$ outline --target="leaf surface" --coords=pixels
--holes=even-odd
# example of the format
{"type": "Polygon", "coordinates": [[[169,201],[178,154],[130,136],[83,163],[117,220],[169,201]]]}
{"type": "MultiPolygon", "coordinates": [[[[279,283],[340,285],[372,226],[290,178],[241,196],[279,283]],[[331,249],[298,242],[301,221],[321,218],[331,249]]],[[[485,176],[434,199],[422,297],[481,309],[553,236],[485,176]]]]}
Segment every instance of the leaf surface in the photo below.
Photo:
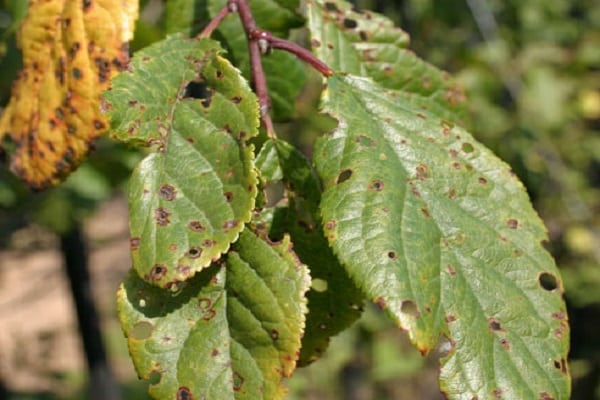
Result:
{"type": "Polygon", "coordinates": [[[304,294],[310,285],[310,280],[306,267],[299,263],[292,250],[288,238],[279,243],[268,243],[246,229],[222,263],[205,270],[190,280],[187,286],[175,295],[167,291],[149,285],[131,273],[119,290],[118,299],[119,314],[139,377],[155,382],[150,387],[150,393],[154,398],[203,399],[282,399],[284,392],[282,379],[291,376],[299,350],[306,309],[304,294]]]}
{"type": "Polygon", "coordinates": [[[100,109],[100,93],[108,87],[110,78],[125,67],[128,61],[127,42],[132,38],[134,22],[137,17],[138,2],[131,0],[97,0],[93,1],[73,0],[32,0],[20,32],[20,43],[23,59],[23,68],[13,88],[11,99],[0,120],[0,141],[5,135],[17,144],[11,160],[11,169],[33,189],[40,190],[55,184],[76,167],[86,155],[94,139],[106,131],[108,124],[100,109]]]}
{"type": "Polygon", "coordinates": [[[566,364],[569,332],[559,272],[541,242],[547,239],[545,229],[532,207],[523,187],[507,166],[460,127],[455,127],[402,101],[397,92],[385,89],[370,79],[336,74],[328,80],[324,110],[339,122],[337,129],[318,140],[315,153],[315,163],[325,187],[321,205],[325,233],[335,252],[354,280],[368,297],[386,311],[409,335],[418,348],[425,354],[437,345],[442,354],[441,387],[450,399],[494,398],[569,398],[569,380],[566,364]]]}
{"type": "Polygon", "coordinates": [[[367,11],[355,12],[351,4],[342,0],[307,0],[308,27],[311,35],[311,45],[316,55],[333,69],[371,78],[385,88],[399,90],[398,94],[403,100],[453,122],[462,122],[466,113],[465,97],[462,89],[448,74],[419,58],[411,51],[406,48],[409,42],[409,37],[405,32],[395,26],[391,20],[374,12],[367,11]]]}
{"type": "Polygon", "coordinates": [[[211,40],[191,40],[173,36],[138,53],[132,61],[131,69],[115,79],[111,90],[105,94],[115,137],[123,141],[152,147],[153,151],[136,168],[131,179],[129,192],[131,243],[133,266],[141,277],[162,287],[174,287],[217,259],[226,251],[250,219],[257,191],[252,146],[245,143],[258,133],[258,105],[255,97],[237,70],[221,57],[219,45],[211,40]],[[191,80],[199,86],[204,98],[200,99],[185,97],[191,80]]]}
{"type": "Polygon", "coordinates": [[[330,338],[348,327],[359,318],[362,312],[363,297],[333,253],[322,233],[319,215],[320,184],[316,175],[305,157],[290,144],[282,140],[268,140],[263,146],[256,160],[256,164],[264,179],[270,182],[283,180],[287,191],[287,204],[266,211],[269,237],[279,238],[289,234],[301,261],[309,267],[313,284],[307,295],[309,306],[309,312],[306,319],[306,330],[302,339],[302,346],[299,361],[300,365],[306,365],[318,359],[325,351],[328,346],[330,338]]]}

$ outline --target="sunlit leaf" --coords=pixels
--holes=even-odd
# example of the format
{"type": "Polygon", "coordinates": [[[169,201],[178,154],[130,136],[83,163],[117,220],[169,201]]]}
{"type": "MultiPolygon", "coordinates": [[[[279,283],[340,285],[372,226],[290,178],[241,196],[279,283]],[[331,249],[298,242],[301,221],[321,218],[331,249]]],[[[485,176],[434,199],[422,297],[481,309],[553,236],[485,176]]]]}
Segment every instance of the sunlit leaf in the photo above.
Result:
{"type": "Polygon", "coordinates": [[[316,55],[334,69],[358,75],[369,76],[385,88],[398,90],[398,96],[406,102],[454,122],[461,122],[466,115],[464,92],[449,75],[421,59],[408,49],[409,37],[405,32],[394,26],[393,22],[384,16],[368,11],[355,12],[350,3],[342,0],[307,0],[308,25],[311,35],[311,45],[316,55]]]}
{"type": "Polygon", "coordinates": [[[175,294],[149,285],[131,273],[118,293],[119,316],[128,339],[130,351],[139,376],[151,380],[150,393],[155,399],[282,399],[285,391],[281,381],[293,372],[298,355],[306,310],[304,294],[311,283],[306,267],[299,263],[292,250],[288,238],[279,243],[269,243],[246,229],[222,263],[203,271],[188,282],[187,286],[175,294]]]}
{"type": "Polygon", "coordinates": [[[24,180],[32,189],[42,189],[57,183],[78,165],[92,145],[92,141],[106,130],[108,124],[100,109],[100,93],[107,88],[111,76],[126,67],[128,60],[127,43],[132,37],[134,21],[137,17],[137,0],[32,0],[20,32],[20,45],[23,55],[23,68],[13,88],[12,97],[0,121],[0,141],[5,135],[17,144],[10,164],[13,172],[24,180]]]}
{"type": "Polygon", "coordinates": [[[173,36],[144,49],[133,58],[131,68],[116,78],[110,91],[105,94],[115,137],[121,140],[152,147],[153,151],[136,168],[131,179],[129,192],[131,243],[134,267],[141,277],[162,287],[173,287],[219,258],[229,247],[250,219],[257,191],[252,146],[245,142],[258,133],[258,106],[256,98],[235,68],[219,55],[220,47],[212,40],[191,40],[173,36]],[[191,89],[200,91],[204,99],[185,97],[191,89]]]}
{"type": "Polygon", "coordinates": [[[465,131],[402,101],[397,92],[385,89],[368,78],[334,75],[329,79],[325,99],[325,111],[338,121],[337,129],[321,138],[316,145],[315,162],[325,187],[321,206],[326,235],[335,252],[354,280],[368,297],[382,308],[403,328],[421,351],[426,354],[437,345],[442,354],[441,387],[450,399],[492,398],[496,396],[519,399],[540,398],[567,399],[569,391],[569,379],[566,364],[569,332],[559,272],[541,242],[547,239],[544,226],[533,209],[524,189],[507,166],[465,131]]]}

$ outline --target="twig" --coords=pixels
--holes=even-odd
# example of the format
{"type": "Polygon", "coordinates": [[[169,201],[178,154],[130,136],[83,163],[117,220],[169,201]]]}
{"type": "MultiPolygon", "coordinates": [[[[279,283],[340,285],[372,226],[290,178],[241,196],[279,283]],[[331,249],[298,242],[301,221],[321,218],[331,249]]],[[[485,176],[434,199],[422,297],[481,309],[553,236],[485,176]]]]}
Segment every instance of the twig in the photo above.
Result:
{"type": "Polygon", "coordinates": [[[230,12],[235,12],[236,10],[229,4],[228,4],[219,11],[219,12],[209,23],[198,36],[200,38],[207,38],[211,36],[214,31],[223,20],[228,16],[230,12]]]}

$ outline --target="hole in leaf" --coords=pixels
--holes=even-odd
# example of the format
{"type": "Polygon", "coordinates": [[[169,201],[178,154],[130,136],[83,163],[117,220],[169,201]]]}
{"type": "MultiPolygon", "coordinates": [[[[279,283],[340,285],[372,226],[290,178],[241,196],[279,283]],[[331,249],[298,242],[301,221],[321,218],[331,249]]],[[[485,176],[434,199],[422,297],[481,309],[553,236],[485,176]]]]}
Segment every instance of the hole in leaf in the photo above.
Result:
{"type": "Polygon", "coordinates": [[[461,147],[464,152],[467,153],[471,153],[475,150],[474,149],[473,145],[467,142],[464,142],[461,147]]]}
{"type": "Polygon", "coordinates": [[[138,340],[144,340],[150,338],[154,329],[154,325],[147,321],[140,321],[134,325],[129,333],[129,337],[138,340]]]}
{"type": "Polygon", "coordinates": [[[325,280],[316,278],[312,280],[311,287],[314,291],[321,293],[327,291],[328,289],[328,282],[325,280]]]}
{"type": "Polygon", "coordinates": [[[356,28],[358,25],[358,24],[355,20],[347,18],[346,18],[343,20],[343,24],[345,28],[352,29],[356,28]]]}
{"type": "Polygon", "coordinates": [[[417,318],[420,316],[420,312],[419,312],[415,302],[410,300],[406,300],[402,302],[401,307],[401,312],[417,318]]]}
{"type": "Polygon", "coordinates": [[[180,387],[177,392],[176,399],[179,400],[193,400],[193,397],[189,388],[185,387],[180,387]]]}
{"type": "Polygon", "coordinates": [[[339,174],[336,180],[336,184],[340,184],[348,180],[352,175],[353,171],[350,169],[345,169],[339,174]]]}
{"type": "Polygon", "coordinates": [[[244,378],[238,373],[234,371],[233,374],[233,387],[234,391],[240,391],[242,386],[244,382],[244,378]]]}
{"type": "Polygon", "coordinates": [[[555,290],[558,286],[558,282],[555,276],[554,275],[547,272],[543,272],[545,273],[540,274],[539,279],[538,277],[539,282],[543,289],[548,290],[546,291],[551,291],[555,290]]]}
{"type": "Polygon", "coordinates": [[[202,253],[202,249],[199,247],[191,247],[188,251],[188,257],[192,259],[194,259],[199,258],[202,253]]]}
{"type": "Polygon", "coordinates": [[[369,190],[382,191],[384,187],[384,182],[380,180],[374,180],[369,183],[368,188],[369,190]]]}
{"type": "Polygon", "coordinates": [[[387,254],[388,258],[392,260],[396,260],[397,259],[397,255],[395,251],[389,251],[387,254]]]}
{"type": "Polygon", "coordinates": [[[160,372],[156,371],[152,371],[148,378],[148,381],[150,385],[155,385],[159,383],[161,381],[162,375],[160,372]]]}
{"type": "Polygon", "coordinates": [[[231,202],[233,199],[233,192],[229,191],[227,192],[225,192],[224,195],[227,202],[231,202]]]}
{"type": "Polygon", "coordinates": [[[155,264],[151,270],[150,273],[150,278],[155,281],[159,281],[162,278],[167,274],[167,267],[161,264],[155,264]]]}
{"type": "Polygon", "coordinates": [[[210,101],[212,96],[212,93],[203,82],[197,82],[191,81],[186,87],[184,93],[184,98],[192,98],[197,99],[204,100],[208,101],[208,105],[204,105],[203,101],[203,106],[207,107],[210,105],[210,101]]]}

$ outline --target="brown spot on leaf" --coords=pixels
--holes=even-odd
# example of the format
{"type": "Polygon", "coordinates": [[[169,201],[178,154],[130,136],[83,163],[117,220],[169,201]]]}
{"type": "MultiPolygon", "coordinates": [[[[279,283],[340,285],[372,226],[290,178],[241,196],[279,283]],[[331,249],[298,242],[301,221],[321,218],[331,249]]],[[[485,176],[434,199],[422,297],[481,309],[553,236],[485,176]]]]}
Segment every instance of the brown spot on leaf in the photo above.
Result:
{"type": "Polygon", "coordinates": [[[519,224],[518,220],[514,219],[509,219],[507,222],[507,226],[511,229],[517,229],[519,226],[519,224]]]}
{"type": "Polygon", "coordinates": [[[214,240],[210,239],[206,239],[202,242],[202,246],[207,247],[211,247],[217,243],[214,240]]]}
{"type": "Polygon", "coordinates": [[[355,29],[358,25],[358,24],[355,20],[347,18],[346,17],[343,21],[343,26],[346,28],[351,29],[355,29]]]}
{"type": "Polygon", "coordinates": [[[325,229],[328,230],[333,230],[336,226],[336,222],[333,220],[329,220],[325,225],[325,229]]]}
{"type": "Polygon", "coordinates": [[[193,400],[193,397],[191,392],[189,388],[185,387],[179,387],[176,397],[177,400],[193,400]]]}
{"type": "Polygon", "coordinates": [[[270,335],[273,340],[278,340],[279,336],[279,334],[278,330],[274,329],[273,328],[270,332],[270,335]]]}
{"type": "Polygon", "coordinates": [[[428,176],[428,169],[427,165],[423,164],[419,164],[416,168],[416,178],[419,180],[424,181],[428,176]]]}
{"type": "Polygon", "coordinates": [[[134,238],[130,238],[130,249],[131,251],[135,251],[139,249],[140,243],[140,238],[138,237],[132,237],[134,238]]]}
{"type": "Polygon", "coordinates": [[[374,300],[374,302],[381,310],[385,310],[387,307],[387,303],[384,297],[380,296],[374,300]]]}
{"type": "Polygon", "coordinates": [[[188,226],[189,228],[190,229],[195,232],[201,232],[205,230],[205,228],[201,222],[196,220],[194,221],[189,222],[188,226]]]}
{"type": "Polygon", "coordinates": [[[401,304],[401,312],[407,314],[416,318],[420,318],[420,313],[415,302],[411,300],[403,300],[401,304]]]}
{"type": "Polygon", "coordinates": [[[348,180],[352,175],[353,171],[350,169],[346,169],[342,171],[339,174],[336,179],[336,184],[339,184],[344,182],[348,180]]]}
{"type": "Polygon", "coordinates": [[[447,268],[451,276],[455,276],[456,275],[456,271],[455,267],[451,264],[447,264],[447,268]]]}
{"type": "Polygon", "coordinates": [[[540,286],[544,289],[548,291],[552,291],[558,288],[558,282],[556,277],[552,274],[547,272],[544,272],[539,275],[538,279],[540,286]]]}
{"type": "Polygon", "coordinates": [[[164,277],[167,273],[168,270],[166,266],[161,264],[155,264],[152,268],[150,272],[150,278],[154,281],[158,281],[164,277]]]}
{"type": "Polygon", "coordinates": [[[510,350],[510,344],[507,339],[503,338],[500,341],[501,345],[507,350],[510,350]]]}
{"type": "Polygon", "coordinates": [[[224,193],[224,196],[227,202],[231,202],[233,199],[233,192],[229,191],[224,193]]]}
{"type": "Polygon", "coordinates": [[[498,332],[499,331],[504,331],[500,323],[497,319],[493,318],[488,318],[488,324],[491,330],[494,331],[498,332]]]}
{"type": "Polygon", "coordinates": [[[445,316],[445,320],[448,324],[449,323],[456,321],[456,316],[452,314],[449,314],[445,316]]]}
{"type": "Polygon", "coordinates": [[[200,310],[207,310],[211,308],[212,304],[212,300],[209,298],[200,298],[198,301],[198,306],[200,310]]]}
{"type": "Polygon", "coordinates": [[[195,246],[189,249],[187,253],[187,256],[192,259],[195,259],[200,257],[202,253],[202,248],[195,246]]]}
{"type": "Polygon", "coordinates": [[[389,251],[387,254],[388,258],[392,260],[397,260],[397,253],[394,251],[389,251]]]}
{"type": "Polygon", "coordinates": [[[219,353],[218,349],[214,348],[215,349],[212,349],[211,353],[211,357],[215,357],[219,355],[219,353]]]}
{"type": "Polygon", "coordinates": [[[421,207],[421,213],[422,213],[424,217],[429,218],[430,216],[429,212],[427,208],[423,207],[422,209],[421,207]]]}
{"type": "Polygon", "coordinates": [[[384,187],[384,182],[380,180],[374,180],[369,183],[368,188],[370,190],[378,191],[382,191],[384,187]]]}
{"type": "Polygon", "coordinates": [[[556,400],[551,395],[546,392],[541,392],[540,395],[539,399],[542,400],[556,400]]]}
{"type": "Polygon", "coordinates": [[[168,184],[164,183],[166,184],[162,184],[158,191],[159,196],[163,199],[167,201],[171,201],[175,199],[176,195],[176,190],[172,185],[168,184]]]}
{"type": "Polygon", "coordinates": [[[228,220],[230,221],[225,221],[223,225],[223,230],[226,232],[238,226],[239,222],[240,221],[234,220],[228,220]]]}
{"type": "Polygon", "coordinates": [[[234,391],[240,391],[243,385],[244,381],[244,379],[238,372],[234,371],[233,374],[233,387],[234,391]]]}
{"type": "Polygon", "coordinates": [[[162,207],[158,207],[154,212],[155,218],[159,226],[165,226],[169,224],[170,223],[170,219],[169,218],[171,214],[168,210],[162,207]]]}

